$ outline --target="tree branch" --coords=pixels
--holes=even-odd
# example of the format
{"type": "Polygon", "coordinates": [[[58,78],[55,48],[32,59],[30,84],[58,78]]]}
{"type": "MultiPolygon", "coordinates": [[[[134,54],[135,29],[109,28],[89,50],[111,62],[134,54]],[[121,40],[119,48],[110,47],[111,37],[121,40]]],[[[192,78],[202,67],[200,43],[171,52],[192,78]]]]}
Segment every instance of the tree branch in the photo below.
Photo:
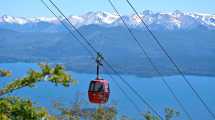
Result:
{"type": "Polygon", "coordinates": [[[63,66],[58,64],[53,68],[49,67],[51,66],[47,64],[39,64],[41,71],[37,72],[38,71],[32,70],[32,69],[28,71],[27,75],[22,78],[17,79],[15,80],[11,83],[4,87],[5,88],[0,89],[0,96],[4,95],[15,90],[20,89],[24,87],[33,87],[37,82],[46,80],[51,82],[57,85],[59,84],[65,86],[65,87],[69,87],[70,85],[74,84],[75,80],[73,80],[69,74],[65,72],[64,68],[63,66]]]}

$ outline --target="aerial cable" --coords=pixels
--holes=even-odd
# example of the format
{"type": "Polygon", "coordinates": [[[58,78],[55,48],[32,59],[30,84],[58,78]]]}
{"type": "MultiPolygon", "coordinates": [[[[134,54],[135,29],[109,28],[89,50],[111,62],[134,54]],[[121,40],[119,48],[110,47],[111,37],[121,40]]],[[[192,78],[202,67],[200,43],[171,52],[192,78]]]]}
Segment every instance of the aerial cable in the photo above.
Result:
{"type": "Polygon", "coordinates": [[[76,28],[64,14],[59,8],[60,7],[56,6],[56,4],[51,0],[48,1],[56,8],[56,9],[66,20],[72,27],[82,38],[92,50],[96,53],[99,53],[97,51],[92,45],[80,31],[76,28]]]}
{"type": "Polygon", "coordinates": [[[181,108],[188,118],[190,120],[192,120],[191,115],[189,114],[184,106],[175,93],[168,83],[164,78],[164,77],[161,73],[157,67],[153,62],[149,55],[147,53],[145,49],[140,42],[135,36],[134,34],[125,21],[120,14],[116,7],[111,0],[108,0],[111,6],[120,18],[123,23],[132,37],[140,48],[143,54],[144,55],[145,55],[147,59],[152,66],[155,71],[156,72],[157,72],[160,77],[161,75],[161,80],[162,80],[164,84],[168,89],[172,95],[173,97],[181,108]]]}
{"type": "MultiPolygon", "coordinates": [[[[137,95],[142,102],[148,106],[146,107],[149,107],[152,111],[153,112],[162,120],[164,120],[156,110],[142,97],[129,83],[115,70],[111,64],[109,64],[104,58],[104,63],[108,64],[107,65],[119,78],[130,88],[133,93],[137,95]]],[[[66,20],[72,27],[84,40],[95,53],[99,53],[97,51],[82,34],[69,20],[61,11],[55,4],[52,0],[49,0],[52,4],[57,10],[66,20]]],[[[70,28],[69,30],[71,31],[70,28]]],[[[44,0],[40,0],[42,1],[44,0]]]]}
{"type": "Polygon", "coordinates": [[[150,30],[148,25],[144,22],[143,18],[139,15],[137,11],[134,7],[130,2],[131,1],[127,0],[126,1],[131,8],[135,13],[137,16],[141,21],[145,27],[146,29],[150,34],[155,41],[159,46],[166,56],[167,56],[169,60],[173,65],[185,81],[187,84],[191,89],[195,95],[199,100],[205,108],[209,114],[214,118],[212,119],[215,119],[215,115],[203,99],[200,95],[192,85],[189,81],[185,75],[181,70],[174,60],[171,57],[163,46],[153,32],[150,30]]]}
{"type": "Polygon", "coordinates": [[[94,56],[93,52],[81,41],[80,41],[78,37],[76,37],[76,36],[72,31],[60,18],[60,17],[55,14],[49,7],[46,2],[43,1],[45,0],[41,0],[41,1],[46,8],[57,18],[60,23],[61,21],[61,23],[64,27],[65,28],[66,28],[69,33],[73,35],[72,36],[76,39],[75,40],[80,43],[81,46],[82,44],[82,48],[83,47],[88,51],[91,56],[94,56]]]}
{"type": "Polygon", "coordinates": [[[129,101],[131,104],[132,102],[132,104],[138,113],[141,113],[142,112],[140,108],[139,107],[135,102],[127,93],[120,85],[118,81],[114,79],[114,77],[110,74],[111,73],[107,71],[107,68],[106,70],[104,66],[104,69],[107,74],[115,84],[120,90],[129,101]]]}
{"type": "Polygon", "coordinates": [[[161,120],[164,120],[161,116],[154,108],[154,107],[149,104],[145,99],[146,98],[142,98],[144,97],[140,95],[137,91],[137,90],[132,87],[119,73],[119,72],[114,69],[113,66],[106,61],[104,59],[104,63],[106,63],[106,64],[114,73],[115,74],[121,79],[124,83],[125,84],[129,87],[132,92],[137,95],[137,98],[138,96],[140,100],[146,105],[147,105],[147,107],[151,109],[153,113],[157,115],[161,120]]]}

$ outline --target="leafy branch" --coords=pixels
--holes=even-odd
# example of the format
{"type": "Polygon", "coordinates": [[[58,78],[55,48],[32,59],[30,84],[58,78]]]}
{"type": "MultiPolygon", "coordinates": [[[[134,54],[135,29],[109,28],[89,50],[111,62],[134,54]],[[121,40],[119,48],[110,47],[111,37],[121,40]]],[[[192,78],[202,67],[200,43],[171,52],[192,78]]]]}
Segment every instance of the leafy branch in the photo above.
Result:
{"type": "MultiPolygon", "coordinates": [[[[4,95],[15,90],[25,87],[33,87],[37,82],[44,81],[44,80],[49,81],[57,85],[59,84],[65,86],[63,87],[68,87],[76,82],[72,79],[70,75],[66,72],[63,66],[58,64],[52,68],[50,65],[46,64],[39,64],[41,71],[36,71],[32,69],[30,69],[27,73],[27,75],[21,78],[19,78],[15,80],[11,83],[4,87],[5,88],[0,89],[0,96],[4,95]]],[[[9,75],[8,73],[5,75],[9,75]]]]}
{"type": "Polygon", "coordinates": [[[0,69],[0,77],[7,77],[11,76],[11,72],[7,70],[3,69],[0,69]]]}

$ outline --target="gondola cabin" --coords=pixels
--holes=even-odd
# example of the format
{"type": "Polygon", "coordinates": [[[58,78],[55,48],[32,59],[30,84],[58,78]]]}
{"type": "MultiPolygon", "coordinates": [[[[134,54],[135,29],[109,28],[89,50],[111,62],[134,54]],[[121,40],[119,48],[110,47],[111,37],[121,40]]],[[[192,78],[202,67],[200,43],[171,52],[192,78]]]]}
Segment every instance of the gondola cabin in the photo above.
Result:
{"type": "Polygon", "coordinates": [[[109,84],[107,80],[101,79],[95,79],[97,80],[92,80],[90,83],[88,93],[89,101],[92,103],[99,104],[103,104],[107,102],[109,98],[110,93],[109,84]]]}

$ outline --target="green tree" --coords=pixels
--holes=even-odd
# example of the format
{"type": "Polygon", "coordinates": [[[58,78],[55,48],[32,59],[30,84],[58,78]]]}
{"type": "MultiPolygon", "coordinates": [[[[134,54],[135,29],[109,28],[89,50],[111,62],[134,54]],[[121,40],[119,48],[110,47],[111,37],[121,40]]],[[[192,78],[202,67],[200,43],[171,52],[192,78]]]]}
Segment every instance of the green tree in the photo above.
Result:
{"type": "Polygon", "coordinates": [[[48,120],[56,120],[53,116],[49,115],[45,108],[39,107],[34,107],[31,101],[29,100],[25,100],[18,97],[5,97],[0,99],[0,119],[3,120],[42,120],[40,119],[48,120]]]}
{"type": "Polygon", "coordinates": [[[117,112],[115,105],[113,105],[106,107],[102,107],[101,105],[96,109],[87,109],[82,107],[85,103],[87,104],[85,100],[80,97],[80,94],[78,94],[78,95],[74,97],[76,98],[75,100],[69,107],[67,104],[67,106],[60,104],[62,103],[56,102],[55,101],[54,106],[60,113],[61,114],[56,117],[60,120],[78,120],[82,119],[91,120],[115,120],[117,112]]]}
{"type": "MultiPolygon", "coordinates": [[[[166,108],[165,111],[165,120],[171,120],[176,117],[177,117],[181,114],[180,113],[171,108],[166,108]]],[[[159,117],[156,116],[149,112],[145,113],[143,115],[146,120],[160,120],[159,117]]]]}
{"type": "MultiPolygon", "coordinates": [[[[13,80],[11,83],[0,89],[0,120],[56,120],[56,118],[48,114],[48,113],[45,108],[33,106],[32,102],[29,100],[22,99],[18,97],[11,97],[3,96],[15,90],[23,88],[28,86],[29,87],[34,87],[34,85],[38,82],[46,80],[57,85],[62,85],[66,87],[68,87],[76,82],[73,80],[69,74],[65,72],[63,66],[57,64],[56,66],[52,67],[50,65],[46,64],[39,64],[41,71],[36,71],[32,69],[29,70],[26,76],[13,80]]],[[[0,77],[7,77],[11,75],[11,73],[7,70],[0,69],[0,77]]]]}
{"type": "Polygon", "coordinates": [[[180,114],[180,113],[171,108],[166,108],[165,111],[165,118],[166,120],[170,120],[174,118],[179,116],[180,114]]]}
{"type": "Polygon", "coordinates": [[[112,120],[116,119],[116,115],[117,111],[116,113],[116,107],[115,106],[111,106],[111,107],[106,109],[102,107],[99,107],[92,115],[92,119],[95,120],[112,120]]]}

